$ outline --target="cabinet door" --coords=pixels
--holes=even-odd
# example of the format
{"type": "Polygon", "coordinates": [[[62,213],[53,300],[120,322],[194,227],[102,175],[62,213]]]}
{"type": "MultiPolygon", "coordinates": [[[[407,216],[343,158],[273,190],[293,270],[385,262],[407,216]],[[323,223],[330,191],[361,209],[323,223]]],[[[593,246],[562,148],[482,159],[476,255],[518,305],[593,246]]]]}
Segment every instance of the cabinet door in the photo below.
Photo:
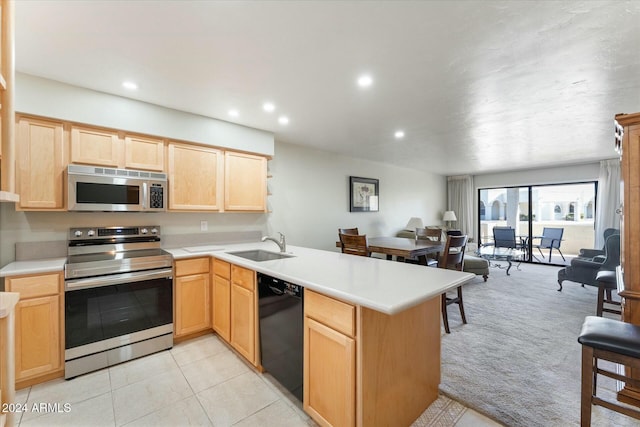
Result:
{"type": "Polygon", "coordinates": [[[255,307],[254,292],[233,283],[231,289],[231,345],[250,362],[255,364],[255,307]]]}
{"type": "Polygon", "coordinates": [[[210,305],[210,296],[209,292],[210,284],[208,274],[198,274],[189,276],[179,277],[175,278],[175,335],[179,336],[200,331],[205,330],[211,327],[210,314],[211,310],[210,305]]]}
{"type": "Polygon", "coordinates": [[[168,149],[169,199],[169,209],[180,210],[204,210],[215,211],[220,209],[222,205],[220,200],[222,179],[222,152],[213,148],[184,144],[170,143],[168,149]]]}
{"type": "Polygon", "coordinates": [[[125,168],[148,170],[155,171],[164,171],[164,141],[162,140],[133,136],[125,136],[125,168]]]}
{"type": "Polygon", "coordinates": [[[212,300],[213,298],[213,328],[225,341],[230,342],[230,337],[231,325],[230,321],[231,285],[229,280],[216,275],[214,277],[212,300]]]}
{"type": "Polygon", "coordinates": [[[59,295],[55,295],[21,300],[16,307],[16,330],[15,343],[16,355],[15,360],[16,380],[22,379],[55,371],[61,368],[61,346],[62,340],[60,334],[60,299],[59,295]]]}
{"type": "Polygon", "coordinates": [[[265,157],[233,152],[225,152],[225,198],[224,209],[238,211],[265,211],[266,201],[266,189],[267,161],[265,157]]]}
{"type": "Polygon", "coordinates": [[[304,399],[303,406],[305,411],[321,424],[337,426],[355,426],[355,343],[354,339],[340,333],[306,316],[304,322],[305,329],[304,340],[304,399]]]}
{"type": "Polygon", "coordinates": [[[118,167],[120,158],[121,148],[120,141],[116,132],[91,128],[87,128],[76,126],[72,126],[71,131],[71,162],[75,163],[113,167],[118,167]]]}
{"type": "Polygon", "coordinates": [[[19,207],[23,209],[51,209],[64,210],[64,205],[63,195],[64,173],[66,162],[63,143],[63,124],[61,123],[22,117],[18,122],[17,144],[18,160],[18,185],[20,196],[19,207]]]}

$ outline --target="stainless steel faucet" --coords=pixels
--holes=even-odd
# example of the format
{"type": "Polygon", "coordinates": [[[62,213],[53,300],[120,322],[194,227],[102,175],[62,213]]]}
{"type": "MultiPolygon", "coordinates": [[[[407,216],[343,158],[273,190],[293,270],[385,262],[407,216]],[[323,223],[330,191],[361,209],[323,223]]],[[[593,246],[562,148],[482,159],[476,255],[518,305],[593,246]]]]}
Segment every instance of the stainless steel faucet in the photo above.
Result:
{"type": "Polygon", "coordinates": [[[278,232],[279,236],[279,239],[274,238],[276,237],[265,236],[260,240],[263,242],[269,240],[273,241],[274,242],[279,246],[280,250],[282,253],[286,252],[286,244],[285,237],[282,233],[278,232]]]}

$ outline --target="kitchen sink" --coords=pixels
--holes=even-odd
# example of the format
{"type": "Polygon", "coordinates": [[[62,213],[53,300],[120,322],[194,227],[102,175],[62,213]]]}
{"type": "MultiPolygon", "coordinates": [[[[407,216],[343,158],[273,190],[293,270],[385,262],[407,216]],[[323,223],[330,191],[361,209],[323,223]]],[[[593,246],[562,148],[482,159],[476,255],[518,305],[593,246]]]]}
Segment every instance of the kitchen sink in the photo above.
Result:
{"type": "Polygon", "coordinates": [[[227,254],[237,256],[251,260],[259,262],[273,260],[295,257],[292,255],[262,250],[245,250],[247,251],[230,252],[227,254]]]}

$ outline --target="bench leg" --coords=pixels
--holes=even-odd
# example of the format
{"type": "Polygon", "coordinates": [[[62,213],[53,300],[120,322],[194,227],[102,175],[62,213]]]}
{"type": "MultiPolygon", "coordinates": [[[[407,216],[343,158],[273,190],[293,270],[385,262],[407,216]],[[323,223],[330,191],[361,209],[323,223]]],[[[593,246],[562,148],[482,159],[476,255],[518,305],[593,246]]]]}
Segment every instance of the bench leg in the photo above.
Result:
{"type": "Polygon", "coordinates": [[[592,398],[594,390],[593,348],[588,346],[582,345],[582,364],[581,371],[582,369],[581,388],[581,427],[591,427],[591,414],[592,398]]]}

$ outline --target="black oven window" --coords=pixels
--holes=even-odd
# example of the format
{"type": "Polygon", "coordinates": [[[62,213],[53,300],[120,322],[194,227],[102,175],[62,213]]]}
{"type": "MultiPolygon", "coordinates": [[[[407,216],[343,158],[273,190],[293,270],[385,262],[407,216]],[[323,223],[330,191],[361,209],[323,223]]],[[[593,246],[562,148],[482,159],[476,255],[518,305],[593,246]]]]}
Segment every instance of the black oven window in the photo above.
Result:
{"type": "Polygon", "coordinates": [[[76,203],[107,204],[131,204],[136,205],[140,203],[140,187],[136,185],[122,185],[78,182],[76,186],[76,203]]]}
{"type": "Polygon", "coordinates": [[[66,339],[65,346],[68,349],[172,323],[173,312],[172,283],[171,279],[155,279],[146,281],[69,291],[65,292],[65,335],[66,339]]]}

